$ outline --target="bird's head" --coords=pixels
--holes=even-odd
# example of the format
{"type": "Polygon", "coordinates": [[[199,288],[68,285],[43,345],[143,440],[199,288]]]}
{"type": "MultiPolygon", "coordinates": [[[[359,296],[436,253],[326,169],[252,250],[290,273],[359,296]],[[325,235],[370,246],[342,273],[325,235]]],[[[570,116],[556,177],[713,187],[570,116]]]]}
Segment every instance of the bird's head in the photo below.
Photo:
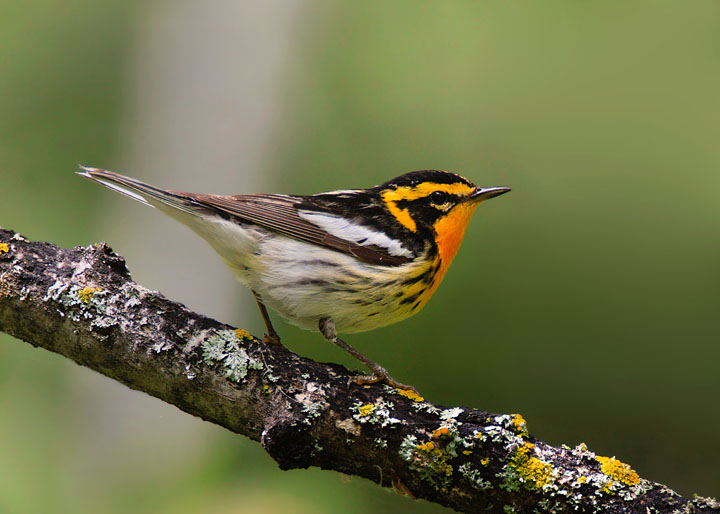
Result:
{"type": "Polygon", "coordinates": [[[385,183],[378,187],[380,196],[386,208],[404,227],[414,233],[423,228],[430,229],[438,236],[442,236],[445,232],[459,233],[460,239],[475,209],[483,200],[495,197],[510,191],[508,187],[497,187],[481,188],[459,175],[449,172],[433,170],[423,170],[404,174],[385,183]]]}

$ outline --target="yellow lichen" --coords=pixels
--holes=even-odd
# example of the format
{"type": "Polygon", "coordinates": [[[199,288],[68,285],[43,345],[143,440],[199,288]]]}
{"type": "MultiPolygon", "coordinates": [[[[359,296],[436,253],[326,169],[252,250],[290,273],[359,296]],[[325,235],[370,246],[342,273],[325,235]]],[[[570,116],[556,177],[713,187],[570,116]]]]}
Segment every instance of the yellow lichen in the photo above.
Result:
{"type": "Polygon", "coordinates": [[[588,481],[586,476],[580,476],[577,480],[578,485],[579,484],[582,484],[588,481]]]}
{"type": "Polygon", "coordinates": [[[396,389],[397,393],[402,396],[406,397],[412,400],[412,401],[419,402],[424,401],[424,398],[414,391],[410,390],[396,389]]]}
{"type": "Polygon", "coordinates": [[[640,479],[638,475],[629,465],[624,463],[613,457],[605,457],[599,456],[595,459],[601,463],[601,471],[606,475],[615,480],[623,483],[627,485],[635,485],[639,483],[640,479]]]}
{"type": "Polygon", "coordinates": [[[432,441],[424,443],[420,444],[419,444],[415,447],[419,450],[428,452],[432,451],[435,447],[435,445],[432,441]]]}
{"type": "Polygon", "coordinates": [[[99,287],[90,287],[88,286],[78,291],[78,296],[80,300],[84,303],[89,304],[95,292],[99,292],[103,289],[99,287]]]}
{"type": "Polygon", "coordinates": [[[490,458],[488,457],[481,459],[481,461],[480,461],[483,466],[487,466],[489,464],[490,460],[490,458]]]}
{"type": "Polygon", "coordinates": [[[472,452],[471,450],[463,450],[463,452],[461,452],[465,455],[469,455],[473,453],[472,452]]]}
{"type": "Polygon", "coordinates": [[[367,404],[359,407],[358,411],[360,416],[363,417],[369,416],[375,409],[375,406],[372,404],[367,404]]]}
{"type": "Polygon", "coordinates": [[[549,484],[553,481],[553,469],[550,464],[528,454],[534,450],[535,445],[531,443],[526,443],[518,449],[510,465],[514,468],[518,475],[524,479],[528,485],[531,485],[537,488],[541,488],[549,484]]]}
{"type": "Polygon", "coordinates": [[[0,243],[0,254],[1,254],[9,252],[9,247],[7,243],[0,243]]]}
{"type": "Polygon", "coordinates": [[[250,333],[246,330],[242,329],[236,329],[235,331],[234,329],[235,336],[239,339],[251,339],[252,337],[250,333]]]}
{"type": "Polygon", "coordinates": [[[519,434],[526,435],[528,432],[527,428],[527,424],[524,418],[521,414],[515,414],[512,420],[513,426],[514,424],[515,429],[519,434]]]}

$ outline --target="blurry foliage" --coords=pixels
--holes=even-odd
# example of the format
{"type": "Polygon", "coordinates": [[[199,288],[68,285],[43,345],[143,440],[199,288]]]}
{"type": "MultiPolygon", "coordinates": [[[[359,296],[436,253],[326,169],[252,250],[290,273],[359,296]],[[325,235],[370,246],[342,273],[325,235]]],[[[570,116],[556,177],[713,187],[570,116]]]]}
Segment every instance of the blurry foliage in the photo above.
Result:
{"type": "MultiPolygon", "coordinates": [[[[349,341],[435,401],[524,414],[532,433],[553,444],[586,442],[592,450],[627,461],[644,477],[662,482],[685,494],[720,495],[720,474],[711,456],[719,454],[720,333],[720,237],[717,192],[720,182],[720,80],[719,4],[710,0],[689,2],[631,1],[308,3],[287,89],[285,124],[268,167],[278,173],[278,192],[301,193],[374,185],[410,169],[439,168],[460,172],[480,185],[513,187],[513,193],[480,206],[445,282],[422,313],[406,322],[371,333],[353,335],[349,341]]],[[[163,453],[152,470],[120,469],[111,462],[82,468],[92,456],[77,459],[88,424],[65,384],[67,375],[83,372],[60,358],[1,337],[0,342],[0,511],[5,512],[246,512],[263,509],[297,512],[438,511],[443,509],[402,499],[357,479],[350,487],[333,475],[316,470],[280,473],[257,445],[216,429],[202,456],[182,466],[162,467],[163,453]]],[[[123,101],[134,35],[145,6],[135,2],[3,2],[0,20],[0,159],[2,182],[0,225],[66,246],[89,243],[102,192],[71,175],[77,163],[111,164],[121,128],[123,101]]],[[[316,335],[284,326],[285,339],[302,355],[356,365],[316,335]]]]}

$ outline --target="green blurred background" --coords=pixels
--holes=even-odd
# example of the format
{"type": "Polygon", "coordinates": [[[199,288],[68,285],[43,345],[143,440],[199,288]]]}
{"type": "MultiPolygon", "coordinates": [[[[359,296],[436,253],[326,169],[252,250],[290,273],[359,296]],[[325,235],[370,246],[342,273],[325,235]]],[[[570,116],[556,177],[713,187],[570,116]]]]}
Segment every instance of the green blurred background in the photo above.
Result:
{"type": "MultiPolygon", "coordinates": [[[[474,217],[456,261],[430,304],[413,319],[371,333],[352,335],[350,342],[435,402],[524,415],[533,434],[553,444],[586,442],[592,451],[628,462],[644,477],[661,482],[684,494],[720,495],[720,314],[720,202],[720,4],[714,0],[451,2],[93,2],[89,0],[0,1],[0,224],[33,238],[70,246],[106,240],[127,259],[135,280],[203,312],[260,334],[263,326],[248,296],[197,237],[154,212],[72,175],[78,163],[110,168],[169,188],[231,194],[256,191],[298,193],[371,186],[409,170],[437,168],[460,172],[482,186],[512,186],[513,193],[483,205],[474,217]]],[[[317,470],[281,472],[257,445],[45,352],[0,334],[0,512],[435,512],[447,509],[402,498],[364,481],[317,470]]],[[[286,343],[303,356],[356,365],[316,334],[275,321],[286,343]]]]}

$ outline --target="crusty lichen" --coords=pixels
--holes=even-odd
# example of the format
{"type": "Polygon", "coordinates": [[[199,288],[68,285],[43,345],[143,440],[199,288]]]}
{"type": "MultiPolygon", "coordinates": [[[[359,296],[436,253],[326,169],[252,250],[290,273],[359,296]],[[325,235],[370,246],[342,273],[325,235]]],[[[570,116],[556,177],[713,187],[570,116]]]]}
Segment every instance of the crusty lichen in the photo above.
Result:
{"type": "Polygon", "coordinates": [[[8,244],[6,243],[0,243],[0,255],[4,253],[8,253],[10,249],[8,244]]]}
{"type": "MultiPolygon", "coordinates": [[[[43,301],[51,301],[59,304],[58,312],[62,316],[66,316],[75,322],[89,321],[91,329],[105,329],[118,325],[117,317],[110,313],[110,292],[99,287],[83,286],[67,283],[58,279],[54,284],[49,287],[43,301]]],[[[96,335],[101,339],[106,338],[106,335],[96,335]]]]}
{"type": "Polygon", "coordinates": [[[237,338],[242,340],[247,339],[253,339],[252,335],[246,330],[242,329],[235,329],[234,332],[237,338]]]}
{"type": "Polygon", "coordinates": [[[366,417],[370,415],[375,410],[375,406],[372,404],[363,404],[365,405],[361,405],[358,409],[358,415],[361,417],[366,417]]]}
{"type": "MultiPolygon", "coordinates": [[[[410,468],[418,472],[421,478],[440,488],[445,488],[454,472],[451,460],[457,457],[460,451],[463,455],[470,455],[473,449],[480,442],[475,433],[463,436],[460,430],[463,424],[456,418],[465,411],[460,407],[442,410],[439,414],[441,421],[438,427],[431,430],[424,428],[418,430],[418,435],[412,435],[406,436],[401,445],[400,456],[410,464],[410,468]]],[[[468,465],[459,467],[458,471],[475,485],[486,485],[479,477],[478,473],[468,465]]]]}
{"type": "Polygon", "coordinates": [[[596,456],[596,460],[601,463],[601,471],[605,474],[617,481],[621,482],[627,485],[634,485],[640,483],[640,478],[636,472],[627,464],[613,457],[596,456]]]}
{"type": "Polygon", "coordinates": [[[423,443],[419,443],[417,437],[413,435],[409,435],[404,438],[400,448],[400,456],[409,463],[410,469],[416,471],[422,479],[427,481],[437,487],[444,488],[448,483],[448,479],[453,475],[453,467],[447,462],[451,455],[446,449],[437,445],[432,441],[428,441],[423,443]]]}
{"type": "Polygon", "coordinates": [[[424,401],[424,398],[414,391],[413,390],[409,390],[397,389],[396,387],[395,391],[396,393],[409,399],[415,402],[420,402],[424,401]]]}
{"type": "Polygon", "coordinates": [[[102,288],[98,287],[93,287],[87,286],[77,291],[78,298],[85,304],[89,304],[91,301],[95,293],[102,291],[102,288]]]}
{"type": "Polygon", "coordinates": [[[379,399],[373,404],[364,404],[358,401],[349,409],[354,413],[352,417],[361,423],[376,424],[384,428],[389,425],[397,424],[401,423],[401,420],[391,415],[391,411],[395,407],[393,403],[379,399]]]}
{"type": "Polygon", "coordinates": [[[511,421],[517,433],[524,437],[526,437],[529,435],[526,421],[522,415],[518,413],[519,414],[515,414],[511,421]]]}
{"type": "Polygon", "coordinates": [[[438,439],[448,437],[450,433],[449,429],[447,426],[443,426],[433,432],[431,436],[435,439],[438,439]]]}
{"type": "Polygon", "coordinates": [[[509,465],[516,473],[519,480],[529,489],[535,489],[542,488],[550,484],[554,479],[552,465],[532,455],[535,447],[533,443],[526,442],[523,446],[519,447],[515,452],[509,465]]]}
{"type": "Polygon", "coordinates": [[[263,364],[255,359],[249,356],[246,350],[239,344],[237,334],[232,330],[220,330],[208,337],[202,342],[203,360],[208,364],[212,364],[219,363],[222,367],[227,378],[235,382],[239,382],[244,379],[250,369],[254,369],[258,370],[263,368],[263,364]]]}

